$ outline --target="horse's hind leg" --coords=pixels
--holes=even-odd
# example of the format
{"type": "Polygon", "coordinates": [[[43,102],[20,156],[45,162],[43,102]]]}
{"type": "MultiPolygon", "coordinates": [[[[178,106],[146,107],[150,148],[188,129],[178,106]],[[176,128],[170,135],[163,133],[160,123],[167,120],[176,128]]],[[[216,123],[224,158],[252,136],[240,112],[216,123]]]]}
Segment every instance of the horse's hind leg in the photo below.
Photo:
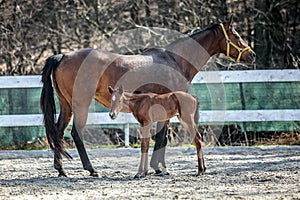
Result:
{"type": "Polygon", "coordinates": [[[90,172],[90,176],[98,177],[98,174],[93,167],[90,161],[85,148],[82,138],[83,133],[85,124],[87,119],[88,111],[88,106],[86,110],[87,111],[80,110],[83,112],[75,112],[74,115],[74,120],[72,129],[71,134],[75,143],[77,149],[84,169],[89,171],[90,172]]]}
{"type": "Polygon", "coordinates": [[[150,166],[154,169],[156,174],[164,175],[168,175],[169,174],[166,169],[165,158],[165,150],[167,143],[167,139],[168,121],[164,122],[158,122],[157,125],[156,133],[155,138],[155,144],[151,159],[150,164],[150,166]],[[163,169],[162,170],[159,166],[159,163],[163,164],[162,165],[163,169]]]}
{"type": "MultiPolygon", "coordinates": [[[[57,122],[57,126],[60,139],[61,140],[63,140],[64,132],[64,131],[68,124],[72,115],[71,109],[69,105],[65,102],[63,104],[62,100],[63,101],[62,99],[60,102],[60,114],[57,122]]],[[[54,167],[57,171],[58,169],[59,175],[57,176],[67,176],[62,166],[62,157],[60,156],[55,155],[54,158],[54,167]]]]}

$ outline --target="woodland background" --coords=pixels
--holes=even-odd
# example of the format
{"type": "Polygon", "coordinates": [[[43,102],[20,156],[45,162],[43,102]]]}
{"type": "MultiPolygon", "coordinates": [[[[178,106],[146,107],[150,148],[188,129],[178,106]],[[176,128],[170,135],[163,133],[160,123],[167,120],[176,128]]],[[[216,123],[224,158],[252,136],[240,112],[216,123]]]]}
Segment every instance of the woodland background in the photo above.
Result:
{"type": "Polygon", "coordinates": [[[66,52],[87,47],[94,47],[102,41],[110,38],[120,32],[134,28],[138,26],[167,28],[184,33],[188,33],[194,29],[201,28],[213,23],[217,23],[219,19],[224,21],[228,19],[230,15],[234,14],[235,27],[241,35],[251,46],[257,54],[257,69],[274,68],[282,69],[287,68],[294,69],[299,68],[300,60],[300,1],[296,0],[211,0],[204,1],[200,0],[173,0],[161,1],[139,0],[112,1],[104,0],[62,0],[58,1],[40,0],[23,1],[19,0],[0,0],[0,75],[39,74],[46,57],[54,54],[66,52]]]}

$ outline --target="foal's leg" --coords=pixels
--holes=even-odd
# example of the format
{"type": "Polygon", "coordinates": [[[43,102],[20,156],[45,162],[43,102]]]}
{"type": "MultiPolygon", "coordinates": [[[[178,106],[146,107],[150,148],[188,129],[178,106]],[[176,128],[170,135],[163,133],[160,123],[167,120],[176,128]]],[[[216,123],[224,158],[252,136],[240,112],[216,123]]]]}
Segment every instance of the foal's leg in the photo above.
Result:
{"type": "MultiPolygon", "coordinates": [[[[64,131],[68,124],[72,115],[72,113],[69,105],[62,99],[60,99],[60,114],[57,123],[57,127],[59,135],[59,139],[62,140],[63,140],[64,131]]],[[[67,176],[62,166],[62,157],[57,155],[54,155],[54,167],[59,173],[59,177],[63,176],[65,177],[67,176]]]]}
{"type": "Polygon", "coordinates": [[[79,112],[74,113],[74,120],[72,129],[71,134],[75,143],[77,149],[84,169],[89,171],[90,172],[90,176],[98,177],[98,174],[93,167],[90,161],[88,156],[83,142],[82,139],[84,128],[87,118],[88,112],[86,109],[86,112],[78,113],[79,112]]]}
{"type": "Polygon", "coordinates": [[[156,174],[164,175],[168,175],[169,174],[166,169],[165,160],[165,151],[167,143],[167,137],[168,125],[169,121],[165,121],[167,122],[157,122],[157,126],[155,138],[155,144],[151,159],[150,164],[150,166],[154,169],[156,174]],[[161,163],[163,167],[163,169],[160,169],[159,164],[160,163],[161,163]]]}
{"type": "Polygon", "coordinates": [[[151,125],[146,126],[142,127],[141,128],[142,133],[141,144],[141,157],[140,164],[138,169],[138,173],[136,174],[134,178],[142,178],[146,176],[148,172],[148,155],[149,147],[150,135],[150,131],[151,125]]]}
{"type": "Polygon", "coordinates": [[[194,139],[194,142],[196,146],[197,151],[198,165],[198,171],[197,176],[201,175],[206,169],[204,161],[204,159],[201,142],[202,138],[200,134],[197,130],[196,126],[194,124],[194,120],[189,116],[190,117],[186,117],[182,116],[182,118],[180,121],[184,122],[182,123],[185,127],[191,134],[194,139]]]}
{"type": "Polygon", "coordinates": [[[197,176],[198,176],[204,173],[206,169],[205,164],[202,148],[201,142],[202,140],[202,138],[199,132],[196,130],[197,131],[194,140],[196,147],[197,151],[198,163],[198,172],[197,176]]]}

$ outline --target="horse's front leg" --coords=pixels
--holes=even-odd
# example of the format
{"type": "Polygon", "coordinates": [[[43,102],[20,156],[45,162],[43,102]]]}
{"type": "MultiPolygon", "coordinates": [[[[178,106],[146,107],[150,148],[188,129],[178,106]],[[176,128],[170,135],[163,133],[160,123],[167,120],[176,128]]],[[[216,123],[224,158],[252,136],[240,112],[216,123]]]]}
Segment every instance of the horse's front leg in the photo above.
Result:
{"type": "MultiPolygon", "coordinates": [[[[60,99],[60,114],[57,123],[58,135],[59,139],[63,145],[63,141],[64,131],[68,124],[72,115],[72,113],[69,106],[65,103],[64,99],[60,99]],[[63,104],[64,103],[66,104],[63,104]]],[[[67,177],[65,170],[63,169],[62,162],[62,157],[56,154],[54,156],[54,167],[59,173],[58,177],[67,177]]]]}
{"type": "Polygon", "coordinates": [[[141,146],[141,157],[140,164],[138,169],[138,173],[136,174],[134,178],[142,178],[146,176],[148,172],[148,153],[149,149],[150,133],[150,129],[151,125],[143,127],[141,127],[142,131],[141,146]]]}

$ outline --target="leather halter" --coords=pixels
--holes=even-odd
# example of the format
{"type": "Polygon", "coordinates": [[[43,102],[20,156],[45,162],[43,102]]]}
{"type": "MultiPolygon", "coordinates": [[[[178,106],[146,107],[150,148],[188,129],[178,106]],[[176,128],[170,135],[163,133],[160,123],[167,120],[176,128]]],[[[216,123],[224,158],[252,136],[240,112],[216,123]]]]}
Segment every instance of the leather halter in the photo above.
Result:
{"type": "Polygon", "coordinates": [[[241,48],[232,42],[229,38],[225,29],[224,25],[221,23],[220,25],[222,28],[226,41],[227,45],[227,49],[226,56],[231,60],[235,62],[239,62],[241,57],[244,52],[250,49],[250,47],[249,46],[245,48],[241,48]],[[229,53],[230,53],[230,46],[232,46],[236,49],[237,49],[239,53],[236,59],[232,58],[229,53]]]}

